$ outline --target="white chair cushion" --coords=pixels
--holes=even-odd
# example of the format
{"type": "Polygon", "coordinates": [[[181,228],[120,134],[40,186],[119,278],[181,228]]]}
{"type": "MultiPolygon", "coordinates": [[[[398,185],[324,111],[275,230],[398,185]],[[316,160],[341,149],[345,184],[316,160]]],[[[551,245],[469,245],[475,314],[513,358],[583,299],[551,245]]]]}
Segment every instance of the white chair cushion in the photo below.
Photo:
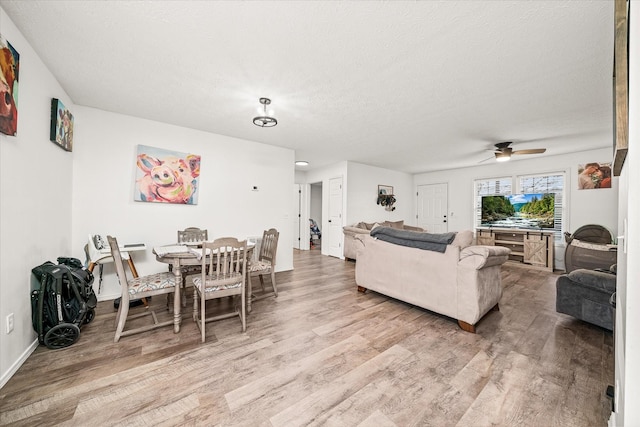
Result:
{"type": "Polygon", "coordinates": [[[138,293],[143,292],[173,287],[175,287],[175,274],[168,272],[163,272],[131,279],[128,281],[129,293],[130,295],[134,295],[138,293]]]}
{"type": "Polygon", "coordinates": [[[252,261],[249,267],[249,271],[252,272],[262,271],[269,270],[271,267],[271,262],[267,261],[252,261]]]}
{"type": "MultiPolygon", "coordinates": [[[[235,275],[238,281],[233,283],[229,283],[224,285],[211,285],[209,281],[205,282],[208,283],[205,288],[205,293],[213,292],[221,290],[233,289],[242,286],[242,278],[243,280],[242,274],[238,274],[234,273],[232,277],[235,275]]],[[[202,275],[193,277],[193,283],[196,288],[201,292],[202,286],[202,275]]]]}

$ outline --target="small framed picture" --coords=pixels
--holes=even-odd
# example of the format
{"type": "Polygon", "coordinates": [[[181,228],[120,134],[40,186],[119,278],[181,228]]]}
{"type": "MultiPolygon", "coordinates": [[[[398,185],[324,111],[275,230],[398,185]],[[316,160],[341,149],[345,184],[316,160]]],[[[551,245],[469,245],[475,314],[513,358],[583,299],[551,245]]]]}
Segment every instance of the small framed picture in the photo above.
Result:
{"type": "Polygon", "coordinates": [[[393,195],[394,193],[394,191],[393,186],[382,185],[378,185],[378,195],[393,195]]]}
{"type": "Polygon", "coordinates": [[[73,116],[60,100],[53,98],[51,104],[50,140],[65,150],[71,152],[73,147],[73,131],[74,121],[73,116]]]}

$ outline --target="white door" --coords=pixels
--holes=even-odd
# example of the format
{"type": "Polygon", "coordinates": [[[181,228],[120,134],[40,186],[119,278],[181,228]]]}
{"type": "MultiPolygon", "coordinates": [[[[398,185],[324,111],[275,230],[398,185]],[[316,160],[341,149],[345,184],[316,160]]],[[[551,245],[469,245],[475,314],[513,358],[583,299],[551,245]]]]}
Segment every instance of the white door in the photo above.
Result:
{"type": "Polygon", "coordinates": [[[326,244],[328,255],[340,258],[343,256],[342,245],[343,234],[342,229],[343,194],[342,187],[342,177],[329,179],[329,193],[328,216],[328,227],[327,240],[325,240],[325,233],[323,233],[323,248],[326,244]]]}
{"type": "Polygon", "coordinates": [[[292,209],[293,215],[292,223],[293,231],[293,249],[301,249],[300,246],[301,238],[300,233],[301,211],[301,193],[300,184],[294,184],[293,189],[293,205],[292,209]]]}
{"type": "Polygon", "coordinates": [[[444,184],[438,184],[422,185],[418,186],[417,205],[417,225],[425,229],[431,233],[444,233],[448,231],[448,219],[447,215],[448,207],[448,186],[445,182],[444,184]]]}

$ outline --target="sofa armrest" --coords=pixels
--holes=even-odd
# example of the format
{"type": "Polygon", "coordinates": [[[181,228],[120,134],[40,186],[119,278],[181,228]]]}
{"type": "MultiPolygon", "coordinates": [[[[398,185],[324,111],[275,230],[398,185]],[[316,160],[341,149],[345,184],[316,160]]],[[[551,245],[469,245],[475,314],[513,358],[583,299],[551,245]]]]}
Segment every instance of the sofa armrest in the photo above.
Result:
{"type": "Polygon", "coordinates": [[[616,289],[616,275],[609,273],[585,269],[578,269],[569,273],[567,277],[571,280],[584,286],[597,290],[605,291],[613,293],[616,289]]]}
{"type": "Polygon", "coordinates": [[[352,235],[369,234],[371,230],[367,230],[362,228],[351,226],[344,226],[343,229],[343,233],[346,235],[352,235]]]}
{"type": "Polygon", "coordinates": [[[496,265],[500,265],[507,261],[511,251],[507,248],[499,246],[491,246],[473,245],[465,248],[461,251],[459,265],[463,267],[470,267],[478,270],[496,265]]]}

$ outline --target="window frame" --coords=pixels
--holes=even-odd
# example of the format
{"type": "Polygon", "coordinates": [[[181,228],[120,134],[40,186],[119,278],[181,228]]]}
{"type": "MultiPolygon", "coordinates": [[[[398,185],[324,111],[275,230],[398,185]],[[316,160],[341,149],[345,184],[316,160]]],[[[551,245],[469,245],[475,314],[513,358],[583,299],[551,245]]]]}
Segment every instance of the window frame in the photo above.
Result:
{"type": "Polygon", "coordinates": [[[564,232],[568,228],[567,201],[567,170],[518,175],[502,176],[478,179],[474,179],[473,184],[473,205],[475,210],[474,217],[474,230],[477,230],[481,225],[481,197],[485,195],[507,195],[529,193],[554,193],[555,210],[554,229],[554,243],[561,243],[563,238],[564,232]],[[560,177],[560,188],[547,186],[543,189],[535,185],[527,187],[525,180],[538,178],[545,179],[549,179],[551,177],[560,177]],[[491,188],[502,187],[505,182],[510,180],[510,188],[505,188],[505,190],[489,191],[491,188]],[[486,185],[485,191],[480,187],[486,185]]]}

